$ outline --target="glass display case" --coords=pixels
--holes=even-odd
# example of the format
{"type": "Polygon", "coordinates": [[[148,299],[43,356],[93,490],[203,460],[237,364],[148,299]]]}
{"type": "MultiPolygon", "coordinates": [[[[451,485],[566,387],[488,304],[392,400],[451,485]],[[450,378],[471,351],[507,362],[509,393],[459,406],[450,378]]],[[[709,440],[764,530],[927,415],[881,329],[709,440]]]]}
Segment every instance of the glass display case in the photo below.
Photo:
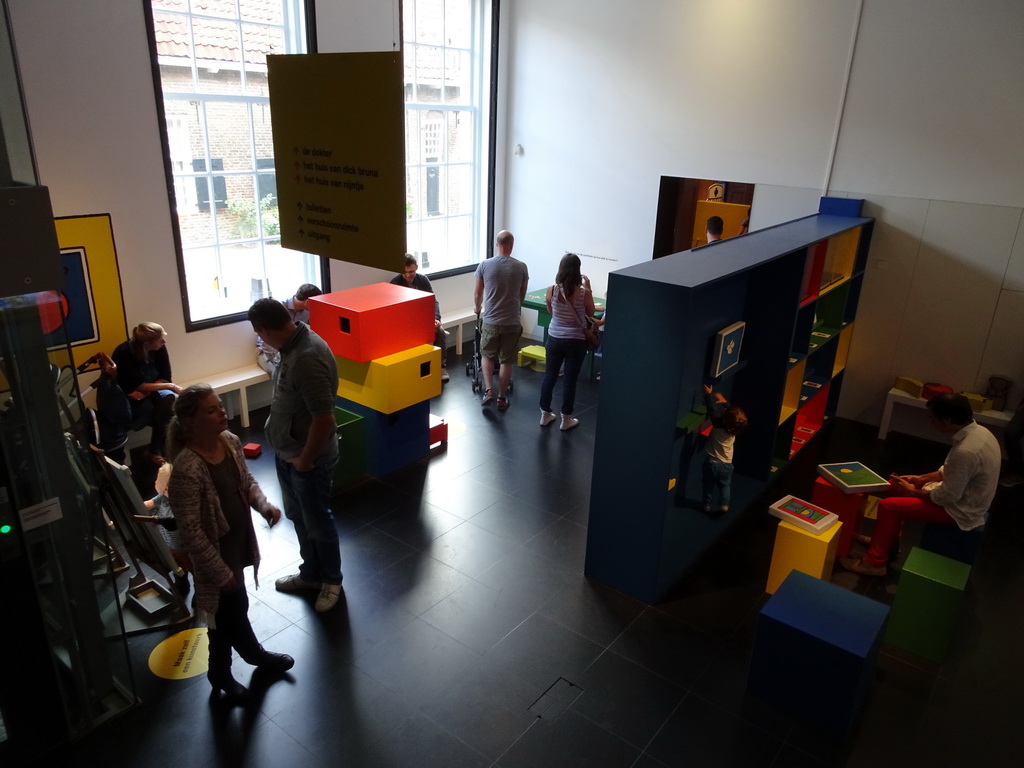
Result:
{"type": "Polygon", "coordinates": [[[0,595],[3,623],[0,645],[0,765],[25,764],[58,744],[78,738],[136,702],[105,517],[98,501],[98,463],[79,431],[81,407],[70,346],[54,340],[63,337],[60,293],[63,275],[48,190],[38,184],[6,1],[0,0],[0,323],[0,595]]]}
{"type": "Polygon", "coordinates": [[[0,743],[0,763],[8,763],[4,756],[25,757],[82,735],[136,702],[108,529],[98,498],[98,464],[78,430],[80,407],[69,346],[45,347],[39,302],[57,300],[50,294],[0,299],[0,584],[4,598],[4,623],[8,630],[0,633],[0,704],[6,741],[0,743]]]}

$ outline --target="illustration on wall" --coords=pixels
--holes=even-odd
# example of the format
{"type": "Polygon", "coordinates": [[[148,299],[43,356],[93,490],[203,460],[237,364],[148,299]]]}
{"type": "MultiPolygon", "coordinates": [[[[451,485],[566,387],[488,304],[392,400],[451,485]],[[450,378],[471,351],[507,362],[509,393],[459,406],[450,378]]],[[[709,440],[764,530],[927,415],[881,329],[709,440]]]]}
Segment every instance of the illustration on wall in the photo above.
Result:
{"type": "MultiPolygon", "coordinates": [[[[74,349],[75,360],[80,363],[101,351],[109,352],[128,336],[121,285],[110,214],[54,218],[64,275],[64,285],[60,293],[60,303],[68,341],[74,349]]],[[[64,342],[61,319],[44,312],[43,317],[48,346],[62,346],[64,342]]]]}
{"type": "Polygon", "coordinates": [[[740,353],[745,326],[745,322],[739,321],[721,330],[716,334],[710,374],[714,378],[718,378],[724,373],[738,364],[740,359],[740,353]]]}

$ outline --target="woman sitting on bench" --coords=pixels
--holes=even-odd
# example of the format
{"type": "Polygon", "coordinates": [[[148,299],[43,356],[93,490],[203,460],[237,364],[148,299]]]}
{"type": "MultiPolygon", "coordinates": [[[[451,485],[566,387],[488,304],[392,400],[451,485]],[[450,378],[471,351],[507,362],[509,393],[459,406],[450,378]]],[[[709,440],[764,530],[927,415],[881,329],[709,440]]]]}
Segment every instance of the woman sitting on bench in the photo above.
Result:
{"type": "Polygon", "coordinates": [[[158,467],[165,461],[161,455],[164,449],[166,427],[171,417],[174,401],[181,388],[172,382],[171,368],[166,347],[166,333],[161,325],[151,322],[142,322],[133,329],[131,338],[117,347],[112,356],[117,369],[118,384],[129,397],[132,413],[132,430],[140,430],[147,426],[153,427],[149,446],[145,453],[147,460],[158,467]]]}

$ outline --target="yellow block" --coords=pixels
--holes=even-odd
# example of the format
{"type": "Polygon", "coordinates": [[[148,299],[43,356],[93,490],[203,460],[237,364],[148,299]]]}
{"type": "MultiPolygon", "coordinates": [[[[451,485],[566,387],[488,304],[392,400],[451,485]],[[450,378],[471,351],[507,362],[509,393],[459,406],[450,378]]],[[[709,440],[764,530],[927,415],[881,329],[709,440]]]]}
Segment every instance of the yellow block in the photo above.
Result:
{"type": "Polygon", "coordinates": [[[780,520],[777,530],[771,565],[766,588],[767,594],[773,594],[782,582],[792,570],[797,570],[819,579],[830,579],[833,568],[839,539],[838,533],[843,523],[839,522],[819,535],[780,520]]]}
{"type": "Polygon", "coordinates": [[[339,379],[337,395],[382,413],[390,414],[434,397],[441,393],[440,362],[440,349],[429,343],[363,363],[359,363],[335,356],[339,379]]]}
{"type": "Polygon", "coordinates": [[[924,383],[911,377],[899,376],[894,382],[893,387],[909,394],[915,397],[921,397],[923,389],[924,383]]]}
{"type": "Polygon", "coordinates": [[[534,370],[541,372],[545,372],[546,354],[546,347],[538,345],[529,345],[519,350],[517,354],[517,366],[522,367],[527,363],[532,361],[534,370]]]}
{"type": "Polygon", "coordinates": [[[979,393],[963,392],[958,393],[965,397],[969,402],[973,412],[980,412],[993,409],[993,400],[979,393]]]}

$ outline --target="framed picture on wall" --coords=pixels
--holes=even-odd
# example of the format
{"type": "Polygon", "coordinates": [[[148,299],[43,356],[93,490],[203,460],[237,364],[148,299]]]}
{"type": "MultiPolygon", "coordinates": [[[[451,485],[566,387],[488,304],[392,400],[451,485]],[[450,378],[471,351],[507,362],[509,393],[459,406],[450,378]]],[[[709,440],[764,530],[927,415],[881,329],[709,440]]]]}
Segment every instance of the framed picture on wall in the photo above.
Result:
{"type": "Polygon", "coordinates": [[[745,327],[745,322],[739,320],[716,333],[710,375],[716,379],[738,364],[740,359],[740,353],[745,327]]]}

